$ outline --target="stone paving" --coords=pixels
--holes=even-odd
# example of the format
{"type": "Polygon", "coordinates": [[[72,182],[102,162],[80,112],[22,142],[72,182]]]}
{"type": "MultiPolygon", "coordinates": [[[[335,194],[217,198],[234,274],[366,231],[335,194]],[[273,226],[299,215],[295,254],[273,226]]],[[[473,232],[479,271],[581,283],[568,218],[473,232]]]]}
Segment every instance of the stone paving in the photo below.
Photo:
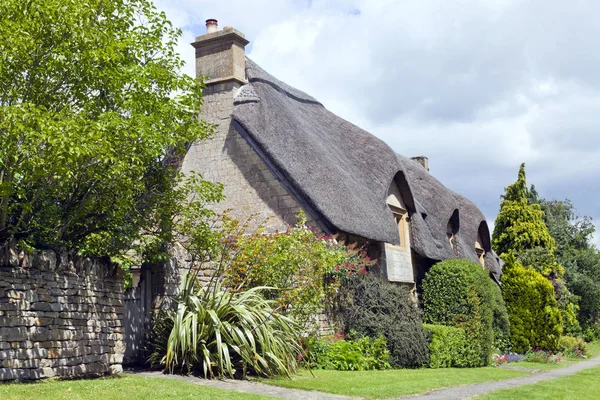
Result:
{"type": "MultiPolygon", "coordinates": [[[[425,394],[405,396],[397,399],[418,400],[459,400],[468,399],[474,396],[486,394],[499,389],[506,389],[544,381],[564,376],[568,376],[582,370],[600,365],[600,356],[592,359],[578,362],[570,366],[517,378],[495,382],[488,382],[433,390],[425,394]]],[[[223,389],[274,397],[274,398],[298,400],[338,400],[351,399],[358,400],[361,398],[336,395],[313,391],[308,391],[278,387],[257,382],[234,380],[208,380],[190,376],[166,375],[161,372],[129,372],[139,376],[176,380],[223,389]]]]}

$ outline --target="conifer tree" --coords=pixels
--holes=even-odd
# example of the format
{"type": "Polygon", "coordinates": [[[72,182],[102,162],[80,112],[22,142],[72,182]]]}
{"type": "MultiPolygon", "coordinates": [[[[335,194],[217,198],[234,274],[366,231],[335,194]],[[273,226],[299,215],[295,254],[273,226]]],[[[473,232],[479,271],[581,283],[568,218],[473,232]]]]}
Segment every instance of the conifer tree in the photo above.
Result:
{"type": "Polygon", "coordinates": [[[553,254],[556,250],[556,245],[544,222],[544,214],[539,204],[530,204],[528,200],[529,195],[526,181],[525,162],[520,167],[517,181],[505,189],[505,194],[501,203],[500,211],[496,219],[492,239],[492,245],[496,253],[502,256],[511,250],[518,254],[537,247],[541,247],[553,254]]]}

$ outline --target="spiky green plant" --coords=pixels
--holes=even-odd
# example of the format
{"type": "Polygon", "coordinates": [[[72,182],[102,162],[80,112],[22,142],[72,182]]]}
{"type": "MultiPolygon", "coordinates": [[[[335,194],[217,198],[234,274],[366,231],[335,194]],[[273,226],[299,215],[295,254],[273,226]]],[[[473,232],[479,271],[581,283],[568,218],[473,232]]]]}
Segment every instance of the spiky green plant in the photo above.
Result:
{"type": "Polygon", "coordinates": [[[261,291],[274,288],[258,287],[243,292],[235,293],[224,291],[216,279],[205,288],[198,285],[194,274],[189,274],[184,277],[180,294],[176,300],[176,310],[163,312],[155,326],[171,332],[155,332],[154,352],[149,361],[161,363],[171,374],[175,371],[200,372],[207,377],[233,377],[252,373],[264,376],[291,375],[297,367],[297,357],[301,350],[299,326],[291,319],[278,313],[274,307],[274,301],[267,300],[262,296],[261,291]]]}

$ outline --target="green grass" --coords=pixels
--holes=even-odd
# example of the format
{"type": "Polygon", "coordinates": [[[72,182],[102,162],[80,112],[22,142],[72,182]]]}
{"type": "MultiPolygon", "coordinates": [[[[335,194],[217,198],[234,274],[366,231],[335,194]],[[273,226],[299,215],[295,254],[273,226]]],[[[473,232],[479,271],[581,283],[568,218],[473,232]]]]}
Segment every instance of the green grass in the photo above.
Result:
{"type": "Polygon", "coordinates": [[[291,380],[283,379],[266,379],[261,382],[289,388],[319,391],[350,396],[355,396],[373,399],[382,399],[427,392],[432,389],[483,382],[507,379],[528,375],[527,372],[485,367],[487,368],[472,368],[423,369],[413,370],[409,369],[378,371],[352,371],[348,372],[323,370],[313,370],[314,377],[307,371],[302,371],[291,380]]]}
{"type": "Polygon", "coordinates": [[[600,366],[580,371],[571,376],[557,378],[547,381],[511,389],[500,390],[484,396],[477,397],[477,399],[494,400],[508,400],[519,399],[536,400],[540,399],[567,400],[575,399],[580,400],[595,400],[599,398],[600,394],[600,366]]]}
{"type": "Polygon", "coordinates": [[[115,399],[139,400],[154,399],[200,399],[223,400],[246,400],[273,399],[273,398],[225,390],[184,382],[166,379],[140,377],[124,374],[117,377],[94,379],[62,381],[54,380],[32,383],[22,383],[0,384],[0,399],[7,400],[20,400],[41,399],[45,400],[62,399],[76,400],[115,399]]]}

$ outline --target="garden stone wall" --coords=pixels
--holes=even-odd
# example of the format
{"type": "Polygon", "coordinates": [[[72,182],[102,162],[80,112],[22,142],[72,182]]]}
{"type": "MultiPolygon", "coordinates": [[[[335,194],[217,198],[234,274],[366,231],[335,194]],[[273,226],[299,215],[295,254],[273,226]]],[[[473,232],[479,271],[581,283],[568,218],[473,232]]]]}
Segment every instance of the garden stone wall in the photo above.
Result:
{"type": "Polygon", "coordinates": [[[119,268],[106,260],[81,257],[74,254],[58,253],[48,250],[30,252],[18,251],[15,245],[0,245],[0,381],[15,380],[33,380],[54,377],[70,378],[107,375],[121,372],[124,349],[123,321],[123,277],[119,268]]]}

